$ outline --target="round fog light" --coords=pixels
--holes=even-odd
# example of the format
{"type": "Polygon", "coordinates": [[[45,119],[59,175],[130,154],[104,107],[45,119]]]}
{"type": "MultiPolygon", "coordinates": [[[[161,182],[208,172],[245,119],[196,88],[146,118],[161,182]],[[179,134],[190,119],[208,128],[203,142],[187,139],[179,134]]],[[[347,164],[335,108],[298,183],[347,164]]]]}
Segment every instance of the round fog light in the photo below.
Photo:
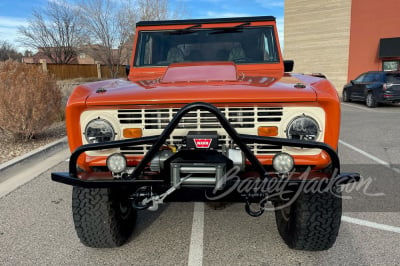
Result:
{"type": "Polygon", "coordinates": [[[110,155],[107,159],[107,166],[110,171],[114,173],[120,173],[124,171],[126,169],[127,163],[125,156],[121,154],[117,153],[110,155]]]}
{"type": "Polygon", "coordinates": [[[286,153],[279,153],[275,155],[272,162],[273,166],[273,167],[278,173],[282,174],[289,173],[293,168],[294,164],[294,160],[292,156],[290,154],[286,153]]]}

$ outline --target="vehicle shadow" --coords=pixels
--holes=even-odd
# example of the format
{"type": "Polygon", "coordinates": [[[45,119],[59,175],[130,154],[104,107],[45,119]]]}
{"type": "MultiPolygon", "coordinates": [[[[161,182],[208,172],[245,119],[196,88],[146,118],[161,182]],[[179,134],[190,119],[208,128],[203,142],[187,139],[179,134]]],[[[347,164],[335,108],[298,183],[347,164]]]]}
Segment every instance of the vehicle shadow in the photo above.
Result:
{"type": "Polygon", "coordinates": [[[359,107],[364,107],[370,109],[378,109],[383,107],[388,108],[396,108],[400,107],[400,103],[379,103],[379,105],[377,107],[373,108],[368,108],[365,103],[366,102],[361,101],[357,101],[345,102],[342,101],[342,103],[350,105],[353,105],[359,107]]]}
{"type": "Polygon", "coordinates": [[[151,226],[155,221],[159,219],[163,212],[169,207],[170,203],[165,203],[161,205],[160,205],[158,210],[157,211],[153,211],[145,210],[137,211],[137,215],[136,224],[133,234],[131,236],[128,241],[129,242],[133,241],[136,238],[140,236],[142,232],[145,232],[147,228],[151,226]]]}

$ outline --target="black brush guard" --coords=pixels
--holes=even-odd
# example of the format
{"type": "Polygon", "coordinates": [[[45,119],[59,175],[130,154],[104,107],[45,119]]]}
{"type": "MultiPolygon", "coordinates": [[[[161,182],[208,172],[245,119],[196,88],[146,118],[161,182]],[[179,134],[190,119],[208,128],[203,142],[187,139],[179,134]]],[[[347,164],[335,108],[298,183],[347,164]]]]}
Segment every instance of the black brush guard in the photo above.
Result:
{"type": "MultiPolygon", "coordinates": [[[[178,125],[180,121],[188,112],[200,109],[214,114],[222,126],[233,141],[242,151],[247,159],[259,174],[263,182],[280,182],[291,185],[299,185],[308,182],[323,182],[327,184],[333,177],[335,184],[340,185],[359,181],[360,177],[359,173],[340,173],[340,162],[337,153],[328,145],[324,143],[271,137],[265,137],[250,135],[238,134],[218,108],[208,103],[200,102],[196,102],[187,105],[180,109],[163,131],[161,135],[157,136],[152,136],[94,144],[89,144],[81,146],[72,153],[69,163],[69,173],[61,172],[56,172],[51,174],[52,180],[60,183],[87,188],[128,188],[135,189],[145,186],[151,186],[157,191],[162,191],[172,186],[168,180],[141,179],[142,172],[156,154],[164,144],[169,136],[178,125]],[[315,148],[323,150],[330,156],[331,162],[331,169],[330,178],[321,178],[307,179],[298,179],[290,180],[279,178],[278,176],[269,174],[257,158],[246,145],[246,143],[255,143],[286,146],[304,148],[315,148]],[[87,151],[91,151],[140,145],[145,144],[153,144],[150,149],[128,177],[123,179],[92,179],[84,179],[78,178],[77,164],[78,156],[87,151]]],[[[189,197],[193,196],[197,193],[187,192],[189,197]]],[[[92,173],[91,177],[98,175],[100,173],[92,173]]]]}

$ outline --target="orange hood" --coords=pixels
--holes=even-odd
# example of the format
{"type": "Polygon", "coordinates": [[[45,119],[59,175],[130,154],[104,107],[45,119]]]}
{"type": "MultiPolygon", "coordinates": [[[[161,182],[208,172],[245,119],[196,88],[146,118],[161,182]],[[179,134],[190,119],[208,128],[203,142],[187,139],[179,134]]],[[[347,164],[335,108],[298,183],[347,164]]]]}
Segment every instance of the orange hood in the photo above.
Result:
{"type": "Polygon", "coordinates": [[[82,85],[89,94],[86,101],[86,105],[109,105],[142,104],[187,103],[198,101],[215,103],[238,102],[288,102],[288,98],[292,102],[311,102],[316,101],[317,97],[315,90],[309,85],[294,77],[287,74],[278,76],[253,77],[237,72],[235,64],[227,62],[209,62],[207,63],[197,64],[186,63],[172,64],[167,70],[163,77],[159,79],[133,82],[125,80],[111,80],[92,83],[82,85]]]}

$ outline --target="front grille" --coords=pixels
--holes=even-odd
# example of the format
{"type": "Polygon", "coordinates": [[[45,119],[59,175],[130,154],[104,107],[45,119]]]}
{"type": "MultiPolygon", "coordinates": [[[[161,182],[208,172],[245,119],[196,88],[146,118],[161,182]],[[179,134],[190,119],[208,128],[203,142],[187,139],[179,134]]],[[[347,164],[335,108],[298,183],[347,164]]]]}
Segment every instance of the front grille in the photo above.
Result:
{"type": "MultiPolygon", "coordinates": [[[[224,116],[239,133],[253,134],[257,134],[257,129],[259,125],[278,125],[281,120],[283,113],[283,108],[277,107],[226,107],[220,109],[224,116]]],[[[160,109],[126,109],[118,110],[118,117],[121,127],[135,127],[142,128],[145,135],[154,135],[161,134],[162,130],[167,126],[179,109],[175,108],[164,108],[160,109]]],[[[217,130],[220,136],[219,145],[232,145],[231,139],[227,137],[219,122],[215,116],[207,111],[197,110],[188,113],[182,118],[179,124],[170,137],[167,144],[180,146],[184,144],[184,138],[189,130],[217,130]]],[[[249,144],[249,146],[255,154],[270,154],[278,152],[282,150],[282,146],[274,146],[253,144],[249,144]]],[[[144,155],[150,147],[150,145],[140,145],[142,146],[124,148],[120,150],[127,155],[144,155]]]]}

